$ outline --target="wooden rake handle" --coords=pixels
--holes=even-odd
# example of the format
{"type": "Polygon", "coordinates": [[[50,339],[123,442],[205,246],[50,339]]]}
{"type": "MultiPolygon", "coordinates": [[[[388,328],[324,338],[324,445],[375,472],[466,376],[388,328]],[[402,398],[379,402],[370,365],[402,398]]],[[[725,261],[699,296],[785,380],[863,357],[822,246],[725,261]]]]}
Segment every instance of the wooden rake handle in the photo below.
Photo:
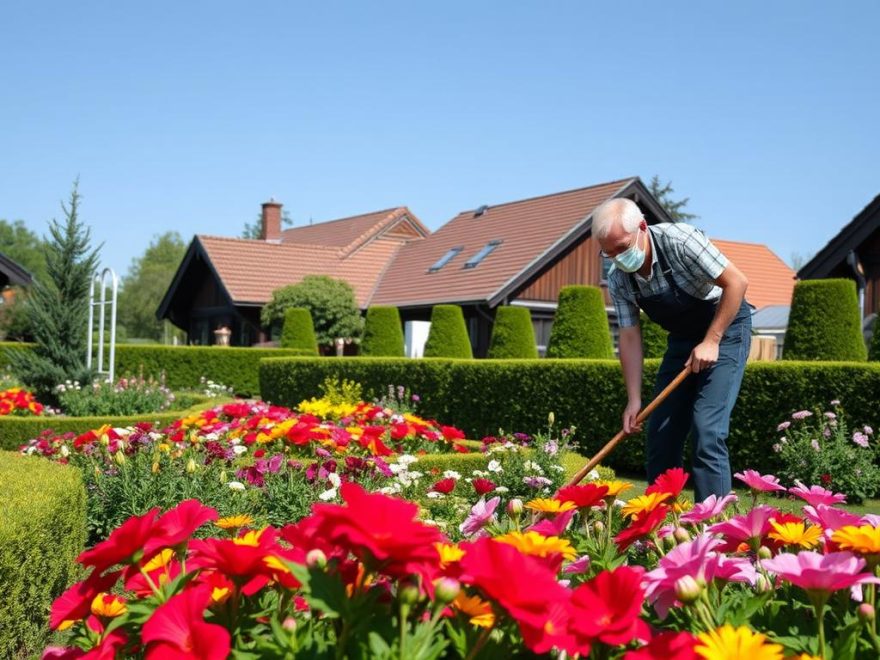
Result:
{"type": "MultiPolygon", "coordinates": [[[[624,430],[620,430],[605,446],[590,459],[585,466],[574,475],[565,485],[566,487],[576,485],[594,468],[628,435],[624,430]]],[[[646,407],[639,412],[636,421],[637,425],[643,423],[657,407],[686,379],[691,372],[690,367],[685,367],[646,407]]]]}

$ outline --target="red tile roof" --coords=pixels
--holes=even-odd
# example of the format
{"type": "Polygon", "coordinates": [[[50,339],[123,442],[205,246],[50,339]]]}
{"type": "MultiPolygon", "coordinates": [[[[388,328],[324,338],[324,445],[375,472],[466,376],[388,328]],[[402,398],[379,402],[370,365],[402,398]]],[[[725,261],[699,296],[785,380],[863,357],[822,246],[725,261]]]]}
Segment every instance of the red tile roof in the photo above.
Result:
{"type": "Polygon", "coordinates": [[[372,303],[402,306],[432,304],[448,302],[459,303],[488,300],[501,291],[514,279],[572,233],[582,229],[591,212],[600,204],[619,193],[638,179],[632,178],[534,198],[491,206],[478,217],[473,210],[462,212],[424,241],[415,241],[403,247],[380,282],[372,303]],[[467,269],[462,266],[492,240],[502,240],[501,244],[475,268],[467,269]],[[451,249],[459,246],[463,250],[437,272],[427,272],[430,267],[451,249]]]}
{"type": "Polygon", "coordinates": [[[745,274],[749,281],[746,299],[758,309],[771,305],[790,305],[795,282],[796,273],[765,245],[753,243],[712,239],[713,244],[745,274]]]}

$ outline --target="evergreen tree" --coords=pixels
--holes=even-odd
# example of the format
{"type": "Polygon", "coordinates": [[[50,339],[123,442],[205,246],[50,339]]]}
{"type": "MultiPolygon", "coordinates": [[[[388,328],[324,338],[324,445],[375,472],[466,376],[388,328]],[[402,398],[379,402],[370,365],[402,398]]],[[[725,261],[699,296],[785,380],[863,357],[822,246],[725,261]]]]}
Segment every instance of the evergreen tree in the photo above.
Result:
{"type": "Polygon", "coordinates": [[[698,215],[690,213],[684,210],[689,202],[688,197],[676,201],[670,197],[674,191],[671,181],[664,184],[660,181],[659,177],[656,175],[650,180],[649,189],[652,195],[660,204],[671,218],[673,222],[690,222],[694,220],[699,219],[698,215]]]}
{"type": "Polygon", "coordinates": [[[317,342],[311,313],[305,308],[293,307],[285,310],[284,320],[279,344],[281,348],[290,349],[297,349],[305,353],[315,355],[319,354],[317,342]]]}
{"type": "Polygon", "coordinates": [[[613,346],[602,292],[598,287],[578,285],[568,285],[560,289],[556,314],[552,326],[546,354],[548,358],[613,358],[613,346]]]}
{"type": "Polygon", "coordinates": [[[46,279],[35,282],[26,302],[26,308],[36,345],[32,351],[8,350],[9,364],[14,374],[42,400],[50,403],[54,401],[54,387],[68,379],[89,380],[85,362],[89,294],[92,279],[98,265],[98,248],[92,249],[90,231],[79,219],[80,198],[77,180],[74,184],[68,204],[61,203],[66,218],[62,224],[52,219],[49,228],[50,238],[46,247],[46,279]]]}
{"type": "Polygon", "coordinates": [[[469,359],[473,357],[472,348],[461,307],[456,305],[437,305],[432,308],[431,323],[427,340],[424,349],[424,357],[436,357],[469,359]]]}
{"type": "Polygon", "coordinates": [[[531,318],[531,313],[527,308],[512,306],[500,306],[497,310],[492,330],[488,352],[488,359],[538,359],[538,354],[534,330],[531,318]]]}
{"type": "Polygon", "coordinates": [[[405,343],[399,311],[396,307],[371,306],[367,311],[364,329],[364,334],[360,348],[360,354],[366,356],[403,357],[405,353],[405,343]]]}

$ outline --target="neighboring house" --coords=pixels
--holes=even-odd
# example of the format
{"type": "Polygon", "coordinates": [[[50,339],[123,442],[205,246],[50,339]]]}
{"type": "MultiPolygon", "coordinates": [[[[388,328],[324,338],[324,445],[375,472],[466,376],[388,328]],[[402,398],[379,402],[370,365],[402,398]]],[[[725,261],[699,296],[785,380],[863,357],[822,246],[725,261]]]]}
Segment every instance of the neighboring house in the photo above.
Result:
{"type": "Polygon", "coordinates": [[[803,279],[836,278],[841,277],[852,279],[856,282],[863,320],[868,320],[880,311],[880,195],[878,195],[846,225],[808,262],[798,272],[798,278],[803,279]]]}
{"type": "Polygon", "coordinates": [[[194,237],[157,311],[157,319],[166,318],[187,332],[189,343],[205,345],[214,343],[214,331],[223,326],[231,329],[231,345],[246,346],[271,339],[271,329],[262,327],[260,312],[276,289],[299,282],[305,275],[326,275],[348,281],[354,287],[358,305],[363,309],[370,305],[378,280],[399,250],[409,242],[422,240],[430,232],[405,206],[327,222],[281,230],[281,204],[272,200],[262,205],[261,238],[256,240],[198,235],[194,237]]]}
{"type": "Polygon", "coordinates": [[[29,272],[10,258],[0,252],[0,306],[11,304],[15,296],[15,289],[11,287],[22,286],[27,286],[31,284],[32,278],[29,272]]]}
{"type": "Polygon", "coordinates": [[[775,355],[777,359],[781,357],[783,351],[785,332],[786,332],[790,309],[790,304],[780,305],[768,305],[754,312],[752,316],[752,323],[753,331],[756,335],[773,337],[775,339],[776,351],[775,355]]]}

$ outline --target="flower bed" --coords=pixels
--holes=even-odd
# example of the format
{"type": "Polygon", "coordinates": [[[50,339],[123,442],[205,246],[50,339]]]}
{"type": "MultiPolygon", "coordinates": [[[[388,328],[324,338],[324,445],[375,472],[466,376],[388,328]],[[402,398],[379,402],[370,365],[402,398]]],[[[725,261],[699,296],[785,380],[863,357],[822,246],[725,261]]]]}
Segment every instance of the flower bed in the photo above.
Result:
{"type": "Polygon", "coordinates": [[[44,657],[78,658],[86,651],[126,657],[278,657],[499,658],[530,653],[633,660],[679,658],[780,660],[784,657],[870,658],[880,654],[874,607],[880,551],[880,517],[861,518],[836,507],[844,497],[816,486],[790,488],[787,495],[803,499],[802,515],[783,513],[761,499],[786,490],[775,478],[750,471],[736,475],[754,491],[750,503],[738,502],[735,494],[689,506],[681,495],[688,476],[677,468],[661,476],[643,495],[618,503],[630,485],[619,481],[595,481],[524,502],[506,495],[483,495],[454,527],[459,542],[419,518],[419,505],[346,482],[341,488],[343,503],[315,504],[308,516],[278,527],[254,527],[248,516],[220,517],[216,510],[192,499],[161,515],[157,509],[129,519],[103,542],[78,557],[91,574],[59,597],[52,606],[51,628],[67,631],[67,647],[48,649],[44,657]]]}
{"type": "Polygon", "coordinates": [[[5,416],[38,416],[42,414],[43,410],[43,406],[34,397],[32,393],[20,387],[12,387],[7,389],[0,391],[0,417],[5,416]]]}

